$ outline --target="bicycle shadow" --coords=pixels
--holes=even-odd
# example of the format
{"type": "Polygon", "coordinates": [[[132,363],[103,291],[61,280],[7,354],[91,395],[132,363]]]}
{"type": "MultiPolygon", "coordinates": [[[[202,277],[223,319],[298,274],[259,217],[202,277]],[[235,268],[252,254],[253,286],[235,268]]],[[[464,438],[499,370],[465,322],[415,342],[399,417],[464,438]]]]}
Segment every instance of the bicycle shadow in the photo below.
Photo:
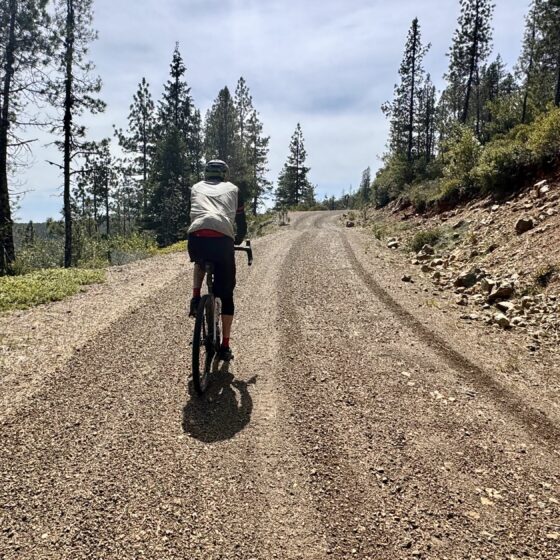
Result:
{"type": "Polygon", "coordinates": [[[247,382],[235,379],[234,375],[229,371],[229,364],[225,362],[214,376],[204,396],[200,397],[195,394],[191,381],[189,385],[190,398],[183,410],[182,427],[184,432],[190,436],[204,443],[213,443],[233,438],[237,433],[241,432],[250,421],[253,408],[253,401],[248,389],[249,385],[256,385],[257,375],[247,382]]]}

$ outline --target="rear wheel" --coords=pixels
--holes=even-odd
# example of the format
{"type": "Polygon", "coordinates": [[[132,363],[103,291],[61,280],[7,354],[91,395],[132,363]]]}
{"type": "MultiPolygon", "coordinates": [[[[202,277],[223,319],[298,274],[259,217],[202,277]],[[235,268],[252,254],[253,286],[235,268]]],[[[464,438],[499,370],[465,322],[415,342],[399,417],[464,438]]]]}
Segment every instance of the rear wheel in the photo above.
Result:
{"type": "Polygon", "coordinates": [[[214,316],[214,299],[207,295],[202,298],[199,305],[196,317],[192,345],[192,366],[193,384],[196,391],[200,396],[204,393],[208,385],[209,377],[216,352],[213,332],[214,316]]]}

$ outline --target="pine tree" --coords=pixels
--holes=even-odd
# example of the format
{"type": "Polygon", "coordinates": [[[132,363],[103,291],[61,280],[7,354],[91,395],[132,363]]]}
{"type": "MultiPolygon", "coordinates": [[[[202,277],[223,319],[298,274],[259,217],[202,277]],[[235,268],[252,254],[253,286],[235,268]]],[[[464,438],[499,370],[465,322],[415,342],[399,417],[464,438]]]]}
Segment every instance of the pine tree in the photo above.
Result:
{"type": "MultiPolygon", "coordinates": [[[[185,151],[184,156],[188,171],[182,170],[181,175],[183,183],[180,193],[183,198],[181,208],[189,208],[191,186],[202,177],[202,154],[201,123],[200,112],[195,109],[189,86],[185,80],[186,68],[179,50],[180,45],[176,44],[170,67],[170,77],[164,88],[162,99],[159,104],[157,134],[159,148],[167,146],[175,150],[175,132],[177,132],[185,151]]],[[[171,159],[174,155],[170,154],[171,159]]]]}
{"type": "Polygon", "coordinates": [[[48,30],[50,22],[46,7],[47,0],[0,0],[0,275],[9,273],[15,260],[12,214],[8,176],[11,163],[18,152],[27,142],[15,136],[17,129],[23,127],[22,121],[33,122],[33,117],[21,119],[22,114],[29,102],[36,101],[42,94],[44,76],[43,67],[50,62],[52,43],[51,36],[48,30]]]}
{"type": "Polygon", "coordinates": [[[96,113],[104,110],[105,104],[92,96],[101,90],[101,79],[90,76],[94,65],[86,59],[90,42],[97,38],[97,34],[91,26],[93,17],[92,12],[92,0],[56,0],[55,26],[61,37],[60,48],[58,52],[58,77],[51,83],[50,96],[52,104],[63,112],[62,123],[54,127],[53,131],[61,134],[64,140],[58,144],[63,152],[63,164],[64,186],[63,190],[65,234],[64,266],[69,267],[73,265],[72,250],[72,208],[71,185],[72,177],[75,173],[72,168],[72,163],[86,148],[83,142],[85,128],[76,124],[76,118],[86,111],[96,113]]]}
{"type": "Polygon", "coordinates": [[[431,80],[431,76],[428,74],[419,95],[418,106],[418,117],[416,125],[417,137],[417,153],[424,167],[428,165],[432,160],[435,152],[436,136],[436,108],[437,104],[436,95],[436,89],[431,80]]]}
{"type": "Polygon", "coordinates": [[[155,231],[159,246],[167,246],[185,237],[189,214],[188,197],[189,187],[190,167],[186,157],[186,146],[181,133],[176,127],[171,126],[157,144],[152,173],[152,179],[153,187],[150,208],[148,226],[155,231]]]}
{"type": "Polygon", "coordinates": [[[481,141],[488,141],[497,133],[505,133],[519,122],[516,114],[519,101],[519,91],[513,75],[507,71],[500,54],[492,63],[482,68],[481,72],[480,95],[482,108],[481,113],[481,141]]]}
{"type": "Polygon", "coordinates": [[[366,204],[370,202],[371,192],[371,170],[369,166],[363,171],[359,191],[359,196],[362,203],[366,204]]]}
{"type": "Polygon", "coordinates": [[[190,164],[191,176],[189,183],[192,185],[201,180],[203,177],[204,165],[203,167],[204,151],[204,144],[201,115],[199,110],[195,109],[192,116],[190,133],[187,145],[187,157],[190,164]]]}
{"type": "Polygon", "coordinates": [[[537,33],[536,0],[533,0],[530,10],[526,18],[526,26],[521,55],[517,64],[516,72],[519,79],[522,83],[523,95],[521,117],[521,123],[526,123],[528,120],[530,97],[533,91],[533,87],[535,76],[535,72],[537,45],[537,33]]]}
{"type": "Polygon", "coordinates": [[[110,217],[112,192],[115,182],[115,176],[113,168],[113,160],[110,148],[110,139],[104,139],[97,143],[90,143],[88,147],[88,154],[86,157],[86,163],[84,167],[84,173],[86,180],[86,189],[93,199],[95,228],[97,232],[100,222],[99,217],[100,209],[104,209],[105,233],[108,238],[111,234],[111,222],[110,217]]]}
{"type": "Polygon", "coordinates": [[[390,118],[390,134],[389,147],[392,155],[405,158],[410,164],[415,156],[415,134],[419,117],[419,105],[424,79],[423,59],[431,45],[423,46],[419,22],[415,17],[409,31],[404,54],[399,71],[400,83],[395,86],[394,98],[392,102],[384,105],[383,110],[390,118]]]}
{"type": "Polygon", "coordinates": [[[479,89],[480,81],[480,71],[491,50],[492,31],[491,22],[493,11],[491,0],[461,0],[461,11],[458,21],[458,26],[455,32],[449,54],[450,60],[449,70],[446,76],[451,92],[450,96],[453,100],[460,122],[466,124],[470,119],[474,120],[476,132],[480,137],[480,124],[481,102],[479,89]]]}
{"type": "Polygon", "coordinates": [[[305,166],[306,154],[302,129],[299,122],[291,139],[288,158],[280,174],[278,181],[278,186],[275,194],[278,206],[286,206],[290,207],[299,205],[310,198],[310,193],[313,194],[313,187],[308,179],[309,167],[305,166]]]}
{"type": "Polygon", "coordinates": [[[187,145],[190,134],[192,115],[194,110],[192,98],[190,92],[190,88],[184,79],[186,68],[179,50],[179,44],[177,43],[174,50],[172,60],[170,67],[170,78],[164,86],[164,92],[158,108],[159,126],[159,138],[173,126],[181,133],[183,142],[187,145]]]}
{"type": "Polygon", "coordinates": [[[155,106],[146,79],[142,78],[137,91],[134,95],[128,119],[128,129],[126,133],[121,130],[115,130],[120,145],[126,153],[132,155],[130,174],[134,177],[138,177],[137,182],[139,188],[142,212],[147,215],[149,196],[149,172],[155,149],[155,106]]]}
{"type": "Polygon", "coordinates": [[[552,102],[558,107],[560,107],[560,4],[559,0],[538,0],[535,4],[535,13],[536,23],[539,35],[536,47],[537,60],[539,71],[538,77],[545,89],[545,102],[552,102]]]}
{"type": "Polygon", "coordinates": [[[33,245],[35,241],[35,234],[33,221],[29,221],[25,229],[23,242],[24,246],[28,247],[33,246],[33,245]]]}
{"type": "Polygon", "coordinates": [[[207,113],[205,127],[205,150],[206,160],[216,159],[220,159],[231,165],[231,175],[232,181],[236,182],[238,170],[235,167],[236,143],[236,109],[231,95],[228,88],[224,87],[219,93],[217,98],[214,102],[212,107],[207,113]]]}
{"type": "Polygon", "coordinates": [[[247,124],[246,133],[246,161],[247,183],[248,196],[250,196],[252,213],[256,216],[259,206],[270,192],[272,188],[272,184],[266,177],[268,170],[267,165],[268,161],[269,143],[270,138],[263,135],[263,126],[259,119],[257,111],[253,110],[247,124]]]}
{"type": "Polygon", "coordinates": [[[516,67],[516,73],[522,89],[522,100],[520,110],[521,122],[526,123],[531,121],[540,113],[546,110],[550,102],[560,106],[560,2],[556,0],[533,0],[528,14],[526,18],[526,26],[521,54],[516,67]]]}

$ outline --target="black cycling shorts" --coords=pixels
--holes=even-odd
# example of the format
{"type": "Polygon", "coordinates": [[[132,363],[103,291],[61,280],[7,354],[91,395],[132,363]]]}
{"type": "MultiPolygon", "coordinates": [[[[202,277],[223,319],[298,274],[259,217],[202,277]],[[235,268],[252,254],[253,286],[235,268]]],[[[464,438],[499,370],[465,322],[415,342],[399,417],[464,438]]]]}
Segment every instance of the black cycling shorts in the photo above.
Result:
{"type": "Polygon", "coordinates": [[[234,244],[234,240],[227,236],[214,238],[202,237],[198,237],[191,234],[188,239],[188,253],[191,261],[202,266],[205,261],[213,262],[215,267],[214,286],[214,294],[223,300],[232,297],[234,289],[236,285],[236,270],[234,244]]]}

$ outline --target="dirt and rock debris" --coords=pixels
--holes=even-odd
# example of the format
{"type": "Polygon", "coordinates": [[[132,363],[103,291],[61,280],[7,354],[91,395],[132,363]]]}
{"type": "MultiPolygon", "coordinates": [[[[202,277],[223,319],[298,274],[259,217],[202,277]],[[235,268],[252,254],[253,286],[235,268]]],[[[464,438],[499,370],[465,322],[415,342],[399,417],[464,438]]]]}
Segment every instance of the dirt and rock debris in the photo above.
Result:
{"type": "Polygon", "coordinates": [[[463,309],[462,320],[479,322],[505,329],[515,329],[526,334],[526,348],[537,352],[543,345],[552,349],[560,345],[560,180],[541,180],[533,186],[498,203],[490,198],[474,201],[459,209],[428,217],[416,215],[398,200],[386,210],[371,212],[360,225],[367,228],[372,227],[379,238],[384,238],[389,249],[404,252],[422,275],[430,279],[444,298],[463,309]]]}
{"type": "MultiPolygon", "coordinates": [[[[525,348],[523,328],[509,329],[461,319],[465,307],[446,300],[447,293],[406,256],[358,227],[346,229],[338,213],[296,213],[281,231],[254,241],[255,263],[250,269],[240,257],[233,363],[219,372],[206,398],[198,399],[188,389],[190,323],[185,312],[191,265],[176,256],[142,271],[152,289],[139,292],[134,304],[118,294],[142,283],[133,273],[130,285],[110,279],[107,286],[45,308],[1,318],[16,333],[32,320],[37,328],[19,346],[13,334],[3,353],[1,390],[4,405],[0,412],[0,559],[177,559],[226,560],[415,559],[560,559],[560,383],[555,352],[545,343],[534,353],[525,348]],[[116,308],[105,317],[96,315],[96,328],[84,333],[76,348],[65,343],[75,314],[86,322],[100,289],[116,308]],[[69,306],[68,327],[50,331],[48,348],[39,343],[50,318],[69,306]],[[39,367],[30,369],[25,358],[31,352],[39,367]],[[48,356],[56,350],[56,367],[48,367],[48,356]]],[[[480,294],[486,299],[505,283],[505,275],[481,261],[473,286],[449,297],[471,299],[480,294]],[[480,283],[500,280],[483,295],[480,283]]],[[[431,261],[448,258],[435,246],[431,261]]],[[[500,214],[481,207],[475,211],[490,217],[500,214]]]]}

